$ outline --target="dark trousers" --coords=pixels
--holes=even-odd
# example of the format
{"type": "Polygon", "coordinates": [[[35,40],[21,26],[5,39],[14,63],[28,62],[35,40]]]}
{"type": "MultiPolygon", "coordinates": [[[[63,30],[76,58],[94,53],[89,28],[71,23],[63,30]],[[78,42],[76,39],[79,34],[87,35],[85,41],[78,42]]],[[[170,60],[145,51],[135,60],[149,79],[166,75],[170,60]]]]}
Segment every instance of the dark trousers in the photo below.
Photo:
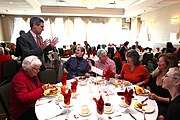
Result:
{"type": "Polygon", "coordinates": [[[35,110],[36,109],[32,108],[28,110],[20,116],[17,120],[38,120],[35,113],[35,110]]]}

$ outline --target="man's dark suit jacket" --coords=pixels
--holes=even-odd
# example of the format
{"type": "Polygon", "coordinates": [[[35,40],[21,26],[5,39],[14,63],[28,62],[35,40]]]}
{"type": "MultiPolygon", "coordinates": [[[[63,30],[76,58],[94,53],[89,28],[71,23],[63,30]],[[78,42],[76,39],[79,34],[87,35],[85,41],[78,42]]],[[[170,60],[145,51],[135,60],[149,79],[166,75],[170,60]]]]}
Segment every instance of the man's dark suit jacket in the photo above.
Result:
{"type": "MultiPolygon", "coordinates": [[[[49,45],[43,50],[39,47],[34,39],[34,38],[31,33],[30,31],[26,33],[22,35],[22,36],[17,39],[18,47],[20,47],[21,51],[20,49],[21,53],[20,52],[21,60],[21,61],[25,59],[24,58],[31,55],[35,55],[36,56],[43,62],[42,60],[44,53],[46,53],[53,48],[49,45]]],[[[42,43],[43,41],[42,36],[40,42],[42,43]]]]}

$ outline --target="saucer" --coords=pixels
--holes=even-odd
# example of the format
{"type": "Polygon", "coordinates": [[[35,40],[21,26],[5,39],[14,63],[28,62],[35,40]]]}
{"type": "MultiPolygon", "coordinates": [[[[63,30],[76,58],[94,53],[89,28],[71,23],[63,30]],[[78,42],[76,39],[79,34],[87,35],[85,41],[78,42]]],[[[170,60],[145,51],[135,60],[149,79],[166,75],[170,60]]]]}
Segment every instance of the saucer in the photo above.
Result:
{"type": "Polygon", "coordinates": [[[110,111],[106,111],[104,110],[105,115],[106,114],[110,114],[114,112],[114,108],[113,107],[110,111]]]}
{"type": "Polygon", "coordinates": [[[134,107],[137,111],[142,112],[143,112],[144,109],[145,113],[153,113],[155,110],[155,108],[149,103],[148,102],[146,106],[142,106],[142,109],[138,108],[134,105],[134,107]]]}
{"type": "Polygon", "coordinates": [[[119,106],[120,106],[124,108],[126,108],[130,106],[126,104],[121,102],[120,104],[119,102],[119,106]]]}
{"type": "Polygon", "coordinates": [[[68,108],[72,107],[73,105],[71,102],[69,105],[63,104],[63,107],[68,108]]]}
{"type": "Polygon", "coordinates": [[[91,111],[89,111],[89,112],[85,114],[80,111],[79,114],[80,115],[83,117],[86,117],[90,115],[91,113],[91,111]]]}

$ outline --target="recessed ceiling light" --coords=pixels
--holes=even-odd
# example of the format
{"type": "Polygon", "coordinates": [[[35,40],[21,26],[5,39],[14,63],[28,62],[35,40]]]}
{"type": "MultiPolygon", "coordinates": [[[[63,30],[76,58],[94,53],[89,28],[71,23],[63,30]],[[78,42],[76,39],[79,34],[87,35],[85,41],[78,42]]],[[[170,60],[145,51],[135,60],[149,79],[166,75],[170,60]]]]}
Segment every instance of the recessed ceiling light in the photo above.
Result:
{"type": "Polygon", "coordinates": [[[11,4],[13,4],[13,2],[8,2],[11,4]]]}

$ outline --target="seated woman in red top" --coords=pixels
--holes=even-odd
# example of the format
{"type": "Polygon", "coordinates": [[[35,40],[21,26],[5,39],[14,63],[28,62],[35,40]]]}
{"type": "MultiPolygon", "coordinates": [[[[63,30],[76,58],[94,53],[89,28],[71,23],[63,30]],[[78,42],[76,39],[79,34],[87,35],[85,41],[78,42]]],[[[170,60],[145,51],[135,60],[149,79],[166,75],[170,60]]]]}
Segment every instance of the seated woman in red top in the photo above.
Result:
{"type": "Polygon", "coordinates": [[[42,64],[38,57],[34,56],[29,56],[24,59],[22,63],[22,68],[14,77],[11,82],[10,95],[9,111],[11,116],[14,120],[37,120],[35,113],[35,102],[43,95],[43,91],[49,88],[53,87],[53,85],[45,84],[41,83],[38,78],[37,75],[42,64]]]}
{"type": "Polygon", "coordinates": [[[10,60],[14,60],[10,57],[12,56],[6,55],[4,53],[4,48],[2,47],[0,47],[0,80],[2,76],[2,67],[1,67],[3,62],[10,60]]]}
{"type": "Polygon", "coordinates": [[[147,83],[150,77],[150,76],[147,70],[144,66],[140,64],[139,57],[139,55],[137,51],[133,50],[129,50],[126,54],[126,57],[127,63],[124,64],[121,71],[119,75],[117,74],[115,74],[115,78],[122,78],[129,81],[134,84],[136,84],[140,86],[141,86],[146,83],[147,83]]]}

